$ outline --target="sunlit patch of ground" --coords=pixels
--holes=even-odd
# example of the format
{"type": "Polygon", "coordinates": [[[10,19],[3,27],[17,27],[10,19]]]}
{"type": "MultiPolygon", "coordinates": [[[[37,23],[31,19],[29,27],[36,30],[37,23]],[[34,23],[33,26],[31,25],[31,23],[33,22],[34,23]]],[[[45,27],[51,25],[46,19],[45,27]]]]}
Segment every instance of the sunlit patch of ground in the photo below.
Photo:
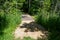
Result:
{"type": "Polygon", "coordinates": [[[30,37],[34,39],[42,38],[41,39],[47,38],[48,32],[41,26],[34,22],[34,20],[30,15],[26,14],[24,15],[22,15],[22,22],[19,26],[19,28],[18,26],[14,33],[15,38],[17,39],[18,38],[23,39],[25,37],[30,37]]]}

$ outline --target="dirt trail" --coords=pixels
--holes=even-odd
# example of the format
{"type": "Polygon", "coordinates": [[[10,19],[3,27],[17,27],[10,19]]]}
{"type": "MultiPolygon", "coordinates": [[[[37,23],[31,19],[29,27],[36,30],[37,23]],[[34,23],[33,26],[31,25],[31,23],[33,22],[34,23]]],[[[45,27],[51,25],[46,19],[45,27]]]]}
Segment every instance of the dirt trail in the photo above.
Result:
{"type": "Polygon", "coordinates": [[[42,27],[36,23],[35,23],[33,18],[29,15],[27,14],[23,14],[22,17],[22,22],[17,28],[14,33],[15,38],[18,38],[23,39],[25,37],[30,37],[34,39],[42,38],[46,38],[47,34],[47,31],[42,27]]]}

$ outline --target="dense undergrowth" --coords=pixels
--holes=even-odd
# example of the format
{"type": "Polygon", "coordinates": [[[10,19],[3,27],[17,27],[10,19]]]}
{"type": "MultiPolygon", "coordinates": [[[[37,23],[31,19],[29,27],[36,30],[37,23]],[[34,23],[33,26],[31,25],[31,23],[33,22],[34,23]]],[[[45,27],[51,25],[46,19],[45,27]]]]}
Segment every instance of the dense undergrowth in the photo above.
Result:
{"type": "Polygon", "coordinates": [[[59,31],[60,30],[60,17],[58,13],[53,13],[53,14],[50,14],[49,12],[45,12],[37,15],[37,17],[35,18],[37,23],[43,26],[46,30],[48,30],[49,34],[48,35],[50,35],[48,36],[48,40],[60,40],[59,36],[60,37],[60,32],[59,31]],[[44,13],[45,13],[45,14],[44,13]]]}
{"type": "MultiPolygon", "coordinates": [[[[21,15],[23,12],[27,13],[31,15],[34,15],[35,17],[36,22],[44,27],[49,33],[49,35],[47,39],[50,40],[60,40],[60,31],[59,33],[60,27],[60,0],[0,0],[0,40],[14,40],[13,34],[12,33],[15,29],[17,26],[17,25],[21,23],[21,15]]],[[[32,40],[34,39],[28,38],[23,39],[26,40],[32,40]]],[[[40,40],[42,39],[37,39],[40,40]]]]}
{"type": "Polygon", "coordinates": [[[14,40],[14,36],[13,33],[15,29],[21,22],[21,17],[22,11],[20,10],[23,4],[22,5],[23,1],[19,0],[21,1],[11,0],[9,0],[5,1],[7,0],[3,1],[5,0],[0,0],[0,4],[1,4],[0,7],[0,40],[14,40]],[[16,3],[19,2],[22,4],[18,4],[16,7],[16,3]],[[3,3],[1,3],[1,2],[2,2],[3,3]]]}
{"type": "MultiPolygon", "coordinates": [[[[29,9],[28,13],[32,15],[36,15],[34,17],[36,18],[34,18],[36,22],[44,27],[49,33],[48,40],[60,40],[59,36],[60,38],[60,31],[59,33],[60,27],[60,7],[59,3],[60,5],[60,0],[33,0],[29,1],[29,4],[26,4],[26,6],[29,5],[28,7],[29,9]],[[59,35],[58,36],[58,34],[59,34],[59,35]]],[[[26,0],[26,2],[27,2],[27,1],[26,0]]]]}
{"type": "Polygon", "coordinates": [[[51,12],[51,14],[48,12],[42,12],[38,14],[36,18],[36,22],[44,26],[48,29],[55,30],[59,31],[60,27],[60,24],[59,26],[60,22],[60,17],[58,13],[54,13],[52,14],[51,12]]]}
{"type": "Polygon", "coordinates": [[[20,12],[20,11],[14,8],[10,9],[9,13],[5,13],[2,9],[1,13],[0,13],[0,40],[10,40],[11,39],[10,36],[12,36],[12,33],[17,26],[17,25],[21,23],[21,14],[22,12],[20,12]],[[10,12],[10,11],[12,11],[10,12]],[[5,37],[6,36],[6,37],[5,37]],[[6,38],[6,39],[5,38],[6,38]]]}

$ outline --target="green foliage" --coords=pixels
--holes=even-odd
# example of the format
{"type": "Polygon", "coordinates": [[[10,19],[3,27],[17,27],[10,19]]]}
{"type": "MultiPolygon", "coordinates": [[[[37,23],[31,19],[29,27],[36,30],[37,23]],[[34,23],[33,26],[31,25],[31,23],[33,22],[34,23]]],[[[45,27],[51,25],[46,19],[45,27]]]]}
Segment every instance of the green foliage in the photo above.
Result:
{"type": "Polygon", "coordinates": [[[21,23],[21,14],[22,12],[15,8],[11,8],[8,12],[4,12],[2,9],[0,12],[0,40],[13,40],[13,36],[12,33],[15,29],[17,26],[17,25],[21,23]],[[1,38],[1,36],[2,36],[2,37],[1,38]]]}
{"type": "Polygon", "coordinates": [[[55,28],[55,29],[59,28],[59,25],[60,21],[57,19],[59,19],[59,15],[56,13],[51,14],[53,13],[50,14],[49,12],[41,12],[41,14],[38,14],[37,17],[36,21],[42,25],[48,28],[51,28],[51,30],[55,28]],[[58,21],[59,21],[59,22],[58,23],[58,21]]]}
{"type": "Polygon", "coordinates": [[[29,37],[24,37],[24,39],[22,40],[35,40],[29,37]]]}
{"type": "Polygon", "coordinates": [[[40,7],[40,1],[39,0],[35,1],[37,0],[32,0],[30,3],[29,13],[33,15],[36,14],[37,14],[38,10],[40,7]]]}
{"type": "Polygon", "coordinates": [[[5,16],[5,12],[2,10],[0,10],[0,32],[5,29],[3,28],[6,27],[6,22],[7,22],[5,18],[7,18],[5,16]]]}
{"type": "Polygon", "coordinates": [[[27,13],[32,15],[37,14],[39,8],[43,6],[41,5],[44,3],[39,2],[42,0],[26,0],[24,3],[23,7],[22,7],[25,13],[26,11],[27,13]],[[41,4],[40,5],[40,3],[41,3],[41,4]]]}
{"type": "Polygon", "coordinates": [[[60,17],[58,13],[52,13],[46,12],[42,12],[38,14],[36,18],[36,22],[43,26],[45,28],[50,32],[48,38],[48,40],[60,40],[59,36],[60,38],[60,35],[58,35],[59,33],[60,27],[59,23],[60,25],[60,17]]]}
{"type": "MultiPolygon", "coordinates": [[[[13,38],[13,35],[11,34],[12,32],[20,22],[21,23],[21,14],[22,12],[21,12],[22,10],[21,9],[23,9],[24,12],[26,12],[32,15],[36,15],[37,14],[37,17],[35,18],[37,23],[41,24],[42,26],[44,26],[45,28],[48,29],[49,32],[51,32],[51,34],[49,34],[50,35],[48,39],[51,40],[53,39],[53,40],[59,40],[59,38],[60,36],[57,37],[57,38],[54,39],[55,36],[57,36],[57,34],[59,34],[58,32],[59,32],[60,29],[60,5],[59,4],[60,4],[60,0],[0,0],[0,37],[1,39],[0,40],[13,40],[12,38],[13,38]],[[1,37],[2,34],[2,37],[1,37]],[[9,37],[12,37],[12,38],[9,37]],[[5,33],[7,33],[5,34],[5,33]],[[5,36],[7,36],[5,37],[5,36]],[[57,32],[56,31],[57,31],[57,32]],[[55,33],[56,32],[56,33],[55,33]],[[10,34],[9,34],[10,33],[10,34]],[[55,34],[54,33],[55,33],[55,34]],[[3,35],[4,34],[4,35],[3,35]],[[53,34],[54,34],[54,35],[53,34]],[[53,36],[52,36],[53,35],[53,36]],[[52,36],[52,37],[51,36],[52,36]]],[[[30,40],[30,38],[25,38],[24,40],[27,40],[27,39],[30,40]]],[[[31,39],[32,40],[32,39],[31,39]]]]}
{"type": "Polygon", "coordinates": [[[14,35],[11,33],[5,33],[4,35],[0,36],[0,40],[14,40],[14,35]]]}
{"type": "Polygon", "coordinates": [[[20,22],[21,24],[21,11],[17,10],[19,9],[12,8],[8,11],[9,12],[5,14],[6,16],[6,20],[8,21],[8,25],[6,26],[11,27],[16,27],[16,24],[17,26],[20,22]]]}
{"type": "Polygon", "coordinates": [[[38,10],[37,14],[38,12],[38,14],[35,18],[37,23],[38,23],[48,30],[50,32],[49,35],[48,40],[60,40],[60,37],[59,39],[60,35],[58,35],[59,33],[60,27],[59,23],[60,25],[60,10],[58,8],[60,7],[58,6],[60,1],[58,0],[44,0],[43,4],[43,8],[40,7],[38,10]],[[58,3],[58,1],[59,1],[59,2],[58,3]],[[57,10],[58,10],[58,11],[57,12],[57,10]]]}
{"type": "Polygon", "coordinates": [[[60,17],[59,19],[60,15],[59,17],[60,12],[59,11],[57,12],[56,13],[57,9],[58,1],[56,2],[54,1],[53,3],[56,3],[53,5],[55,9],[54,11],[53,9],[53,11],[49,9],[51,4],[52,4],[52,2],[50,0],[48,0],[48,3],[47,0],[45,0],[44,3],[43,9],[39,8],[37,13],[38,13],[36,20],[37,22],[46,27],[49,29],[49,27],[52,31],[52,29],[57,30],[59,30],[60,29],[59,25],[60,27],[59,23],[60,25],[60,17]],[[49,10],[49,11],[48,12],[48,10],[49,10]],[[52,27],[52,28],[51,29],[51,27],[52,27]]]}
{"type": "Polygon", "coordinates": [[[24,6],[23,9],[24,7],[24,11],[27,10],[26,12],[27,12],[32,15],[38,14],[38,11],[40,8],[45,10],[49,10],[51,4],[50,0],[26,0],[23,6],[24,6]]]}
{"type": "Polygon", "coordinates": [[[0,0],[0,9],[5,9],[3,10],[8,9],[14,7],[20,9],[22,8],[23,4],[25,1],[26,0],[0,0]]]}
{"type": "Polygon", "coordinates": [[[1,5],[0,5],[0,40],[14,40],[14,38],[12,33],[18,25],[19,24],[21,23],[21,14],[23,13],[21,11],[20,9],[21,9],[22,6],[23,4],[24,0],[22,1],[19,0],[19,1],[16,0],[7,0],[7,1],[6,0],[0,0],[1,5]],[[19,2],[19,4],[15,4],[19,2]],[[19,1],[20,1],[20,2],[19,1]],[[2,2],[2,3],[1,3],[2,2]],[[17,5],[17,6],[16,6],[17,5]]]}
{"type": "Polygon", "coordinates": [[[57,31],[53,31],[49,33],[48,40],[60,40],[60,33],[57,31]]]}

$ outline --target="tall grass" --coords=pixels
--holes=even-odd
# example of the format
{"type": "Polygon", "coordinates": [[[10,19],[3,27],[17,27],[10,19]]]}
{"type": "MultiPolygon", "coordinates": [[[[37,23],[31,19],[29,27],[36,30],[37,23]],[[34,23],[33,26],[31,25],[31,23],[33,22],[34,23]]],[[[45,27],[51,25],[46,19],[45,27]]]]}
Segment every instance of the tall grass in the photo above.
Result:
{"type": "Polygon", "coordinates": [[[51,28],[51,31],[53,29],[57,29],[58,31],[58,29],[60,25],[59,26],[60,22],[59,18],[60,19],[59,13],[51,13],[43,10],[43,11],[38,14],[36,18],[36,22],[48,28],[51,28]]]}
{"type": "Polygon", "coordinates": [[[6,22],[5,12],[2,10],[0,10],[0,31],[1,33],[3,29],[4,31],[4,26],[6,29],[6,25],[7,21],[6,22]]]}
{"type": "Polygon", "coordinates": [[[59,23],[60,25],[60,19],[59,12],[57,13],[51,13],[44,10],[42,11],[40,11],[38,15],[37,15],[35,19],[37,19],[35,21],[39,24],[43,26],[45,28],[50,32],[49,35],[48,40],[60,40],[60,37],[59,39],[60,35],[58,35],[60,32],[59,33],[60,27],[59,23]]]}
{"type": "Polygon", "coordinates": [[[23,4],[25,1],[26,0],[4,0],[6,1],[2,0],[0,2],[1,6],[0,4],[1,8],[0,6],[0,40],[14,40],[13,32],[17,26],[21,23],[21,16],[22,12],[21,11],[23,4]]]}
{"type": "Polygon", "coordinates": [[[13,32],[18,25],[19,24],[21,23],[21,13],[23,13],[19,10],[15,8],[11,8],[8,12],[6,12],[3,10],[1,11],[0,9],[0,21],[1,19],[0,24],[0,40],[14,40],[13,32]]]}

